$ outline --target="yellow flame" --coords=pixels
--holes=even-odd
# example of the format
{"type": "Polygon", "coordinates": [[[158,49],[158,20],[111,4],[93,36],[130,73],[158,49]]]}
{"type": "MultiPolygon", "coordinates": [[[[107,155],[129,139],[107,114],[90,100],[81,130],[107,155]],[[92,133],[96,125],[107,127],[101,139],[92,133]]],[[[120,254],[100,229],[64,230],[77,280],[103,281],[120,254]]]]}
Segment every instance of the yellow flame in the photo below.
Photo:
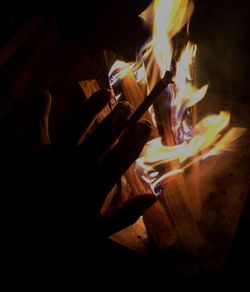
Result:
{"type": "Polygon", "coordinates": [[[171,40],[182,28],[186,24],[190,17],[193,11],[194,6],[192,1],[187,0],[154,0],[154,15],[153,38],[153,48],[155,57],[158,64],[160,68],[161,77],[163,77],[166,71],[170,69],[170,64],[172,56],[172,47],[171,40]]]}
{"type": "Polygon", "coordinates": [[[192,1],[188,0],[154,0],[149,6],[140,16],[152,31],[152,39],[147,42],[141,51],[140,58],[144,60],[147,64],[146,69],[148,81],[148,92],[150,92],[155,85],[164,75],[166,71],[170,69],[170,65],[172,57],[172,39],[183,27],[188,21],[193,11],[194,6],[192,1]]]}
{"type": "Polygon", "coordinates": [[[211,115],[205,118],[198,123],[193,130],[193,135],[190,141],[186,141],[178,145],[174,146],[163,146],[159,137],[147,143],[142,153],[142,157],[138,159],[138,163],[142,166],[148,170],[152,170],[156,166],[160,164],[167,163],[174,160],[178,159],[181,164],[193,156],[198,154],[212,146],[218,140],[220,136],[220,132],[225,129],[229,122],[230,118],[230,113],[222,111],[217,115],[211,115]]]}
{"type": "Polygon", "coordinates": [[[109,72],[109,77],[112,77],[111,84],[112,85],[120,79],[124,77],[126,75],[134,69],[132,68],[136,65],[133,63],[127,63],[123,61],[119,60],[117,60],[112,66],[109,72]]]}
{"type": "Polygon", "coordinates": [[[208,158],[206,157],[217,155],[221,153],[226,150],[227,151],[233,151],[235,147],[235,143],[234,142],[248,130],[245,128],[239,128],[234,127],[234,128],[229,129],[227,133],[221,138],[211,150],[204,154],[203,159],[208,158]]]}
{"type": "Polygon", "coordinates": [[[218,155],[225,151],[233,151],[236,140],[245,133],[246,129],[244,128],[230,128],[224,135],[220,132],[225,129],[229,122],[230,116],[229,112],[222,112],[218,115],[212,115],[205,118],[196,125],[195,130],[196,131],[190,141],[186,141],[178,145],[170,147],[162,145],[160,138],[157,138],[147,143],[140,158],[136,160],[138,164],[146,173],[150,173],[149,178],[144,175],[143,179],[150,184],[153,190],[161,182],[168,177],[172,176],[185,171],[188,168],[194,164],[211,156],[218,155]],[[155,170],[160,165],[168,166],[169,161],[179,160],[181,164],[181,168],[170,170],[164,173],[161,173],[155,170]]]}
{"type": "MultiPolygon", "coordinates": [[[[137,162],[141,169],[141,175],[144,180],[151,185],[152,190],[164,179],[182,172],[195,163],[208,157],[220,154],[225,150],[230,151],[233,149],[234,142],[244,133],[245,129],[239,128],[233,128],[226,131],[228,125],[230,120],[230,113],[222,111],[218,114],[207,116],[195,125],[190,126],[185,115],[188,109],[192,107],[201,100],[207,94],[208,84],[199,89],[194,86],[194,66],[197,50],[197,46],[189,42],[176,63],[175,84],[169,87],[171,95],[171,125],[175,137],[177,137],[181,130],[184,134],[179,144],[172,146],[166,146],[161,144],[161,138],[157,138],[147,143],[140,157],[137,162]],[[170,162],[178,160],[180,168],[173,169],[170,162]],[[168,170],[162,173],[162,168],[168,170]]],[[[193,2],[188,0],[156,0],[140,15],[152,30],[152,39],[148,41],[142,49],[135,63],[126,63],[122,61],[117,61],[112,67],[109,74],[111,77],[111,85],[128,74],[133,74],[138,82],[148,82],[148,91],[151,91],[153,87],[159,79],[163,77],[166,71],[170,69],[170,65],[173,51],[172,44],[172,38],[188,23],[194,8],[193,2]]],[[[187,32],[189,28],[187,24],[187,32]]]]}
{"type": "Polygon", "coordinates": [[[171,119],[173,131],[176,136],[176,134],[183,121],[183,116],[186,110],[194,105],[200,101],[205,95],[208,89],[208,85],[203,86],[201,89],[197,89],[193,84],[193,69],[194,65],[193,65],[197,50],[197,46],[194,44],[188,43],[186,47],[181,55],[179,62],[177,62],[176,70],[175,83],[175,89],[174,94],[171,105],[172,112],[171,113],[171,119]]]}

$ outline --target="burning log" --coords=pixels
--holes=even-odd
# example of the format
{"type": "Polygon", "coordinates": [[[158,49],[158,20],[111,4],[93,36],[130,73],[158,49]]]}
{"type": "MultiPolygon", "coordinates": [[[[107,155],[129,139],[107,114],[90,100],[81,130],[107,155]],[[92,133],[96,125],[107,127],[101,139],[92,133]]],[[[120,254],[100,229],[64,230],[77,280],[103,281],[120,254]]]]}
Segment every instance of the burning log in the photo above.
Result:
{"type": "MultiPolygon", "coordinates": [[[[195,220],[198,221],[201,219],[202,213],[202,201],[200,187],[200,162],[198,161],[192,165],[190,169],[189,182],[189,186],[190,192],[192,195],[190,196],[190,200],[191,210],[195,220]]],[[[196,49],[196,53],[192,61],[191,68],[191,79],[194,86],[197,86],[197,59],[198,61],[197,52],[197,47],[196,49]]],[[[198,111],[197,104],[196,104],[192,107],[191,111],[192,127],[193,127],[197,124],[198,120],[197,119],[198,111]]]]}
{"type": "MultiPolygon", "coordinates": [[[[125,132],[133,126],[138,121],[147,114],[146,119],[149,115],[152,124],[152,119],[147,112],[148,108],[152,105],[169,83],[172,82],[172,73],[168,71],[162,80],[156,85],[148,96],[144,100],[141,91],[136,83],[136,81],[133,76],[129,74],[126,78],[123,78],[122,82],[124,90],[124,94],[127,99],[135,106],[136,104],[136,109],[129,119],[125,128],[125,132]],[[131,99],[131,95],[134,97],[131,99]],[[140,102],[143,99],[141,103],[140,102]]],[[[163,208],[160,202],[156,202],[155,204],[144,213],[144,221],[146,225],[158,248],[163,249],[175,243],[176,235],[169,218],[166,212],[163,208]]],[[[135,165],[132,165],[128,170],[125,175],[127,181],[131,189],[133,195],[139,195],[144,193],[148,193],[150,190],[143,184],[141,180],[135,172],[135,165]]]]}
{"type": "Polygon", "coordinates": [[[43,25],[43,19],[39,16],[34,16],[30,21],[26,23],[18,33],[0,50],[0,66],[2,66],[8,62],[13,56],[16,52],[17,52],[35,35],[43,25]]]}
{"type": "Polygon", "coordinates": [[[185,183],[182,172],[172,177],[165,180],[164,183],[166,187],[162,194],[165,202],[165,206],[171,218],[176,230],[181,243],[185,250],[192,253],[198,255],[204,246],[205,245],[205,241],[202,236],[185,201],[186,201],[183,196],[183,183],[185,183]]]}
{"type": "Polygon", "coordinates": [[[82,48],[76,41],[72,40],[66,40],[58,50],[56,53],[55,59],[53,61],[53,66],[47,75],[43,85],[44,88],[48,88],[52,93],[57,92],[57,89],[63,84],[64,84],[65,79],[68,75],[72,69],[79,61],[84,50],[82,48]]]}
{"type": "MultiPolygon", "coordinates": [[[[199,187],[200,171],[199,161],[218,154],[225,150],[230,150],[231,144],[241,135],[241,131],[238,127],[225,132],[230,119],[230,114],[226,112],[221,112],[217,115],[209,115],[197,123],[196,116],[196,104],[206,95],[207,85],[199,89],[195,87],[195,64],[192,63],[195,58],[196,46],[188,42],[185,48],[178,48],[178,52],[173,52],[173,37],[188,23],[194,7],[192,1],[155,1],[155,6],[151,5],[141,15],[152,30],[152,37],[142,49],[135,64],[129,64],[123,63],[125,69],[111,80],[112,87],[119,80],[123,79],[123,91],[128,100],[137,106],[143,93],[140,92],[135,79],[131,80],[131,75],[129,79],[124,78],[130,68],[137,70],[143,65],[146,73],[145,77],[149,90],[153,89],[129,118],[125,132],[139,120],[153,103],[158,130],[161,138],[154,139],[145,145],[143,152],[137,162],[142,169],[142,178],[160,197],[162,205],[171,218],[171,222],[177,233],[182,247],[190,253],[198,255],[206,243],[198,228],[195,221],[200,219],[201,213],[201,200],[199,187]],[[161,85],[166,76],[154,87],[157,81],[170,69],[174,56],[175,60],[174,68],[175,84],[169,87],[167,93],[161,94],[170,82],[161,85]],[[190,179],[185,172],[189,168],[190,179]],[[138,96],[139,100],[135,101],[131,98],[138,96]],[[130,82],[135,84],[131,90],[130,82]]],[[[143,183],[137,181],[134,167],[127,172],[127,179],[135,193],[139,190],[143,192],[143,183]]],[[[149,231],[153,234],[155,228],[159,231],[159,227],[152,224],[153,229],[149,231]]],[[[158,215],[153,213],[153,217],[158,215]]],[[[154,239],[158,240],[156,235],[154,239]]]]}
{"type": "MultiPolygon", "coordinates": [[[[165,179],[163,183],[165,187],[161,195],[165,203],[165,207],[171,218],[181,242],[185,249],[193,254],[197,254],[204,245],[204,241],[199,231],[190,211],[192,207],[190,204],[189,196],[191,195],[188,190],[186,182],[183,173],[179,173],[172,177],[165,179]]],[[[166,97],[164,96],[157,100],[155,107],[159,129],[162,129],[161,134],[163,143],[169,146],[175,146],[176,144],[171,125],[171,117],[170,106],[166,106],[166,97]]],[[[168,163],[169,170],[173,170],[182,168],[178,160],[173,160],[168,163]]]]}
{"type": "MultiPolygon", "coordinates": [[[[186,250],[196,254],[203,245],[204,242],[193,219],[186,202],[187,200],[186,184],[182,173],[173,179],[167,181],[167,189],[163,191],[162,198],[165,203],[166,208],[176,229],[180,239],[186,250]],[[184,193],[185,199],[182,197],[184,193]]],[[[159,98],[163,91],[172,81],[172,73],[167,71],[163,79],[160,80],[150,93],[137,108],[128,121],[124,133],[137,122],[145,113],[151,105],[155,102],[156,115],[158,124],[162,126],[163,131],[162,132],[163,140],[170,146],[175,146],[175,141],[171,125],[171,113],[169,108],[163,102],[165,103],[165,96],[163,95],[159,98]]],[[[147,212],[145,212],[145,222],[151,234],[159,247],[166,247],[172,244],[175,240],[175,236],[168,217],[163,217],[163,208],[160,203],[154,206],[147,212]],[[158,231],[162,232],[158,227],[158,221],[163,219],[161,218],[165,218],[165,229],[169,234],[169,238],[165,240],[160,237],[164,241],[162,242],[158,239],[159,234],[158,231]]],[[[126,178],[133,192],[136,194],[142,193],[147,191],[135,174],[135,167],[133,166],[126,172],[126,178]]],[[[137,83],[131,77],[127,79],[123,78],[123,88],[125,87],[127,97],[132,93],[140,99],[141,94],[137,86],[130,86],[137,83]]],[[[180,168],[180,164],[176,160],[169,163],[171,170],[180,168]]]]}
{"type": "MultiPolygon", "coordinates": [[[[161,195],[165,207],[170,216],[175,227],[180,240],[185,249],[190,252],[197,254],[204,244],[204,241],[199,231],[191,213],[192,207],[192,203],[189,198],[193,196],[188,191],[187,185],[183,173],[179,173],[172,177],[165,179],[163,183],[166,186],[161,195]]],[[[170,104],[171,96],[171,88],[168,88],[167,92],[170,96],[166,96],[166,91],[158,98],[154,104],[155,113],[158,129],[162,139],[162,144],[169,146],[175,146],[176,143],[172,128],[171,113],[171,102],[170,104]]],[[[178,160],[173,160],[164,166],[165,170],[171,171],[181,169],[181,166],[178,160]]]]}
{"type": "MultiPolygon", "coordinates": [[[[22,101],[22,103],[29,101],[41,90],[42,86],[42,82],[48,68],[49,61],[52,57],[53,51],[58,43],[57,35],[59,27],[59,23],[57,19],[51,19],[46,26],[40,38],[36,44],[34,50],[27,63],[23,69],[20,75],[12,83],[8,93],[5,101],[0,112],[0,116],[3,117],[8,113],[9,113],[13,105],[22,101]],[[43,62],[45,58],[47,62],[43,62]]],[[[41,25],[38,18],[37,28],[41,25]]]]}
{"type": "MultiPolygon", "coordinates": [[[[164,249],[176,243],[176,235],[175,231],[172,226],[171,220],[170,220],[169,216],[164,209],[159,200],[154,205],[144,212],[143,217],[144,222],[157,247],[160,249],[164,249]]],[[[128,170],[125,175],[125,176],[130,187],[133,195],[139,195],[144,193],[148,193],[150,191],[145,185],[139,177],[137,173],[135,173],[135,167],[133,164],[128,170]]]]}
{"type": "Polygon", "coordinates": [[[156,85],[152,90],[150,93],[143,101],[140,105],[130,117],[127,124],[125,131],[136,124],[142,117],[153,103],[157,100],[163,91],[172,81],[172,73],[168,70],[165,75],[156,85]]]}
{"type": "MultiPolygon", "coordinates": [[[[135,78],[132,73],[133,72],[129,72],[121,79],[122,91],[122,98],[129,102],[135,110],[136,109],[137,109],[139,105],[143,102],[145,95],[137,83],[135,78]]],[[[150,122],[150,123],[153,127],[153,123],[152,118],[149,112],[147,111],[146,111],[141,118],[145,119],[150,122]]],[[[156,135],[155,130],[152,126],[153,130],[152,136],[155,137],[156,135]]]]}

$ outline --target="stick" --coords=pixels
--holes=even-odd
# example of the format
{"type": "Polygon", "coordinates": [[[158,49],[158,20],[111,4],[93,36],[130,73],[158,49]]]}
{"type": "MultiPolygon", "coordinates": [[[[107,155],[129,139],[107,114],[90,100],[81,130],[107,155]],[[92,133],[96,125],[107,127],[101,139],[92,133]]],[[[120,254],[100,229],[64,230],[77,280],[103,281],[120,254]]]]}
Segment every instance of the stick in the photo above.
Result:
{"type": "MultiPolygon", "coordinates": [[[[132,105],[133,109],[137,109],[144,100],[145,98],[146,92],[145,94],[138,84],[132,72],[128,72],[121,80],[122,92],[122,98],[124,98],[132,105]]],[[[151,124],[152,128],[151,138],[154,138],[158,136],[157,129],[155,129],[153,120],[150,113],[147,111],[143,114],[142,118],[146,120],[151,124]]]]}
{"type": "Polygon", "coordinates": [[[150,93],[143,101],[140,105],[130,117],[125,128],[124,134],[127,131],[137,123],[149,108],[158,98],[163,91],[169,84],[173,82],[172,79],[172,73],[168,70],[165,75],[156,85],[152,90],[150,93]]]}

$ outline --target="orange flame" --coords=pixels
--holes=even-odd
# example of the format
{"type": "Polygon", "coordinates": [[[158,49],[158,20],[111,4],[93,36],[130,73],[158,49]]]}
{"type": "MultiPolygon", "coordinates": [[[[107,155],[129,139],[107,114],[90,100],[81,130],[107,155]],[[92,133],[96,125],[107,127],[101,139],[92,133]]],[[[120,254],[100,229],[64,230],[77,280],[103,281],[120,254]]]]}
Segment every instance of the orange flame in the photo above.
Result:
{"type": "Polygon", "coordinates": [[[138,160],[142,166],[142,163],[146,169],[148,167],[150,168],[157,165],[162,163],[166,163],[170,161],[178,159],[181,163],[193,156],[203,151],[212,146],[215,141],[220,137],[220,132],[229,124],[230,114],[227,112],[222,112],[218,115],[212,115],[205,118],[196,125],[193,130],[193,135],[190,141],[186,141],[181,144],[174,146],[163,146],[159,137],[147,143],[142,153],[142,157],[138,160]]]}
{"type": "MultiPolygon", "coordinates": [[[[207,94],[208,84],[199,89],[194,86],[194,79],[193,64],[196,56],[197,48],[195,44],[188,43],[186,47],[183,51],[176,65],[175,84],[170,88],[171,94],[171,124],[175,139],[182,132],[182,137],[179,145],[171,146],[163,146],[159,137],[147,143],[137,163],[143,171],[142,177],[146,182],[150,183],[153,190],[161,181],[168,177],[184,171],[193,164],[208,157],[220,154],[225,150],[229,151],[232,150],[234,143],[246,130],[242,128],[234,128],[226,130],[230,120],[230,113],[222,111],[218,114],[207,116],[195,125],[190,126],[185,117],[187,110],[192,107],[201,100],[207,94]],[[163,165],[167,167],[168,163],[175,160],[179,160],[180,169],[170,169],[162,174],[159,169],[163,165]]],[[[153,87],[159,79],[163,77],[166,71],[170,69],[170,65],[173,51],[171,39],[188,23],[194,8],[193,2],[188,0],[156,0],[140,15],[152,30],[152,39],[147,42],[139,54],[137,62],[127,64],[120,61],[116,62],[112,67],[110,73],[112,77],[111,84],[114,84],[118,80],[131,72],[134,74],[138,82],[142,80],[148,82],[148,91],[151,91],[153,87]]]]}
{"type": "Polygon", "coordinates": [[[197,103],[205,96],[208,86],[208,85],[203,86],[199,91],[193,84],[193,78],[191,70],[193,60],[196,56],[197,46],[193,44],[188,43],[181,56],[176,68],[175,85],[175,92],[174,90],[173,95],[171,106],[171,119],[173,131],[176,136],[177,132],[180,127],[183,120],[183,116],[187,109],[191,107],[197,103]]]}
{"type": "Polygon", "coordinates": [[[133,67],[136,65],[133,63],[127,63],[123,61],[117,60],[112,66],[109,73],[109,77],[113,77],[110,80],[111,85],[114,85],[118,80],[122,78],[127,74],[133,70],[133,67]]]}
{"type": "Polygon", "coordinates": [[[155,18],[153,30],[153,49],[156,60],[160,68],[161,77],[162,79],[166,71],[170,69],[170,64],[172,56],[172,49],[171,38],[178,33],[181,29],[187,22],[191,15],[193,11],[193,4],[188,0],[173,0],[169,1],[165,0],[156,0],[154,3],[154,12],[155,18]]]}

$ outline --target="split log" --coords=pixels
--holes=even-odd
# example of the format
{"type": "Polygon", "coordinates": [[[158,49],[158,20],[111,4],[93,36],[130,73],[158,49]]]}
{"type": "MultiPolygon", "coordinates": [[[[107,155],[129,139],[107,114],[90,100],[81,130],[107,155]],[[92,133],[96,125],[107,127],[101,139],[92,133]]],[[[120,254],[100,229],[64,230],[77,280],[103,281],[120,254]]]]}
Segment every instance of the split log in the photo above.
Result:
{"type": "Polygon", "coordinates": [[[36,44],[33,52],[18,78],[12,83],[6,99],[1,109],[0,116],[2,117],[9,113],[14,105],[21,103],[30,103],[30,99],[34,97],[41,89],[42,83],[47,72],[52,57],[58,41],[58,35],[59,23],[57,19],[51,19],[44,30],[40,38],[36,44]]]}
{"type": "Polygon", "coordinates": [[[44,23],[42,18],[39,16],[34,16],[25,24],[24,25],[20,30],[0,51],[0,66],[2,66],[8,62],[31,38],[37,33],[44,23]]]}
{"type": "MultiPolygon", "coordinates": [[[[190,167],[189,176],[190,201],[191,209],[194,219],[197,221],[201,220],[202,214],[202,197],[200,183],[201,183],[200,174],[201,176],[200,169],[200,163],[201,162],[197,161],[190,167]]],[[[198,48],[196,54],[194,61],[193,59],[191,74],[191,76],[192,82],[194,86],[197,86],[197,72],[198,48]]],[[[192,126],[193,127],[197,124],[198,120],[198,109],[197,105],[194,105],[191,110],[192,126]]]]}
{"type": "Polygon", "coordinates": [[[182,173],[176,175],[165,180],[164,183],[166,187],[163,192],[162,195],[166,204],[165,206],[169,214],[174,225],[179,238],[181,244],[187,252],[197,255],[202,251],[202,249],[205,245],[205,241],[202,236],[185,201],[183,197],[183,191],[180,186],[180,182],[183,178],[182,173]]]}
{"type": "MultiPolygon", "coordinates": [[[[159,200],[154,205],[144,212],[143,217],[144,222],[148,231],[154,242],[159,249],[164,249],[176,243],[176,235],[175,231],[172,226],[171,220],[170,220],[169,216],[164,209],[159,200]]],[[[125,176],[130,187],[133,195],[138,195],[150,192],[150,191],[142,182],[137,173],[135,173],[135,167],[133,164],[126,172],[125,176]]]]}
{"type": "MultiPolygon", "coordinates": [[[[129,102],[132,106],[132,107],[135,111],[143,101],[145,97],[146,90],[143,92],[137,83],[137,82],[132,72],[128,72],[121,80],[122,90],[122,99],[124,99],[129,102]]],[[[150,114],[147,110],[140,118],[147,120],[152,126],[152,137],[156,137],[158,133],[157,132],[150,114]]]]}
{"type": "MultiPolygon", "coordinates": [[[[162,184],[166,187],[162,193],[162,197],[165,203],[165,207],[170,216],[182,245],[187,251],[197,255],[205,243],[200,233],[191,213],[192,207],[189,191],[183,173],[180,173],[164,180],[162,184]]],[[[162,95],[155,103],[156,118],[163,143],[168,146],[175,146],[176,144],[171,125],[171,109],[169,105],[166,101],[166,96],[162,95]]],[[[181,168],[179,161],[175,160],[170,162],[168,165],[171,170],[177,169],[181,168]]]]}
{"type": "Polygon", "coordinates": [[[83,51],[82,47],[76,41],[70,40],[66,40],[62,46],[61,48],[58,48],[58,52],[56,53],[55,60],[53,66],[46,76],[43,87],[51,91],[52,93],[57,92],[58,88],[63,84],[65,79],[67,76],[78,62],[80,58],[83,51]]]}
{"type": "MultiPolygon", "coordinates": [[[[137,121],[143,117],[147,119],[152,125],[154,130],[153,136],[156,136],[157,131],[153,125],[152,119],[149,113],[146,112],[166,86],[171,80],[170,76],[167,76],[166,80],[161,80],[147,97],[144,97],[141,90],[136,82],[136,81],[131,71],[129,74],[122,78],[122,82],[123,94],[126,100],[130,102],[134,107],[136,109],[128,121],[128,128],[134,125],[137,121]]],[[[155,243],[159,249],[164,249],[175,243],[176,235],[174,231],[169,218],[166,212],[158,200],[154,205],[145,212],[143,216],[146,226],[155,243]]],[[[139,195],[145,193],[151,192],[143,183],[135,171],[135,166],[134,164],[126,171],[125,176],[127,181],[131,189],[131,193],[134,195],[139,195]]]]}

